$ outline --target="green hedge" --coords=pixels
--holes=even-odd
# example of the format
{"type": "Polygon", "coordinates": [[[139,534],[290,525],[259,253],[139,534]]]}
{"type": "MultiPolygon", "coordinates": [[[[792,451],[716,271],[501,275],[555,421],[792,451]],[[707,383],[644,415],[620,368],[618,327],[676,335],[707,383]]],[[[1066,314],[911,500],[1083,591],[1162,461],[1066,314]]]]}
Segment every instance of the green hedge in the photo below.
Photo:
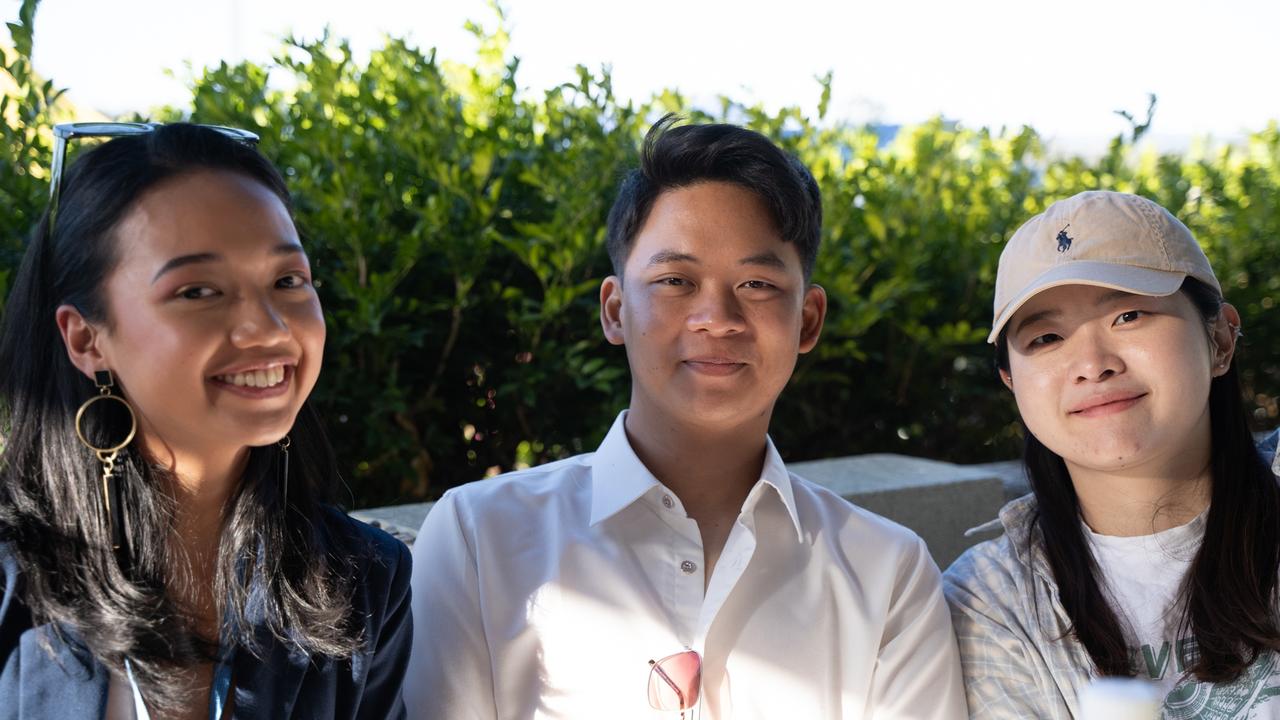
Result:
{"type": "MultiPolygon", "coordinates": [[[[1271,310],[1279,289],[1275,239],[1280,233],[1280,133],[1274,123],[1239,146],[1177,156],[1138,152],[1131,134],[1117,138],[1100,159],[1050,157],[1033,129],[988,131],[934,121],[906,129],[888,147],[878,147],[876,133],[825,118],[830,76],[814,85],[821,102],[815,118],[793,107],[774,113],[725,99],[711,111],[694,108],[672,91],[637,105],[614,97],[608,73],[580,67],[566,83],[544,94],[520,92],[501,17],[495,29],[472,28],[482,47],[472,65],[449,63],[394,38],[361,63],[341,39],[287,40],[273,63],[220,64],[195,79],[190,106],[157,111],[152,117],[245,126],[263,135],[262,149],[285,171],[297,200],[299,225],[315,263],[330,329],[325,369],[316,395],[358,506],[422,499],[492,472],[542,462],[593,448],[629,395],[625,355],[602,341],[597,318],[597,283],[608,271],[602,232],[611,198],[649,123],[667,111],[746,124],[778,139],[812,168],[825,194],[826,223],[815,279],[828,289],[832,307],[820,349],[803,358],[776,411],[772,433],[790,460],[882,451],[968,462],[1011,458],[1019,451],[1016,413],[993,375],[986,335],[996,262],[1003,243],[1023,220],[1057,199],[1091,187],[1133,191],[1153,198],[1182,218],[1200,238],[1246,324],[1242,366],[1259,427],[1276,424],[1280,322],[1271,310]]],[[[34,80],[29,65],[29,13],[12,29],[17,50],[5,67],[20,88],[3,101],[19,114],[2,128],[6,162],[0,176],[0,292],[46,193],[49,105],[57,90],[34,80]]]]}

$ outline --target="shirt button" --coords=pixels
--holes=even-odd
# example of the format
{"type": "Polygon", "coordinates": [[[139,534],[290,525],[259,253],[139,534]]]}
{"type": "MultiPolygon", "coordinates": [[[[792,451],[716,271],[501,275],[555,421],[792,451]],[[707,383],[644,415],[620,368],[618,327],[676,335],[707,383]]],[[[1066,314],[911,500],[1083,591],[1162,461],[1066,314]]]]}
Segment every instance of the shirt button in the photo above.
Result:
{"type": "Polygon", "coordinates": [[[668,509],[672,509],[674,507],[674,503],[672,499],[669,495],[664,494],[661,501],[664,507],[668,509]]]}
{"type": "Polygon", "coordinates": [[[696,563],[686,560],[681,563],[680,568],[684,574],[691,574],[696,571],[697,567],[696,563]]]}

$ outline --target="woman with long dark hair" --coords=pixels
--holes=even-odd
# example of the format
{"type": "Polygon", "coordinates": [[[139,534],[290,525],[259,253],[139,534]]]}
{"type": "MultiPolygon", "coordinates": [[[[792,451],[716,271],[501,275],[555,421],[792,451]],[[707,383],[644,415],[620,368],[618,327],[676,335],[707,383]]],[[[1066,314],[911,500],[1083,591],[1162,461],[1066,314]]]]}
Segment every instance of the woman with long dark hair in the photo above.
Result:
{"type": "Polygon", "coordinates": [[[1159,685],[1165,718],[1280,718],[1280,626],[1277,611],[1277,575],[1280,568],[1280,496],[1269,453],[1260,451],[1249,431],[1234,360],[1241,316],[1227,302],[1204,254],[1186,227],[1160,206],[1135,195],[1090,191],[1055,204],[1017,230],[1000,257],[992,334],[1001,379],[1014,394],[1025,429],[1025,466],[1034,493],[1011,503],[999,513],[1004,535],[968,550],[944,575],[960,649],[972,718],[1078,718],[1077,693],[1097,676],[1137,677],[1159,685]]]}
{"type": "Polygon", "coordinates": [[[339,479],[320,422],[306,402],[321,368],[325,325],[282,177],[254,147],[257,137],[247,132],[191,125],[98,124],[58,126],[50,207],[31,239],[4,312],[0,351],[0,718],[383,718],[404,716],[400,690],[412,634],[408,607],[409,554],[403,544],[346,516],[333,505],[339,479]],[[65,143],[84,134],[115,138],[85,151],[62,178],[65,143]]]}

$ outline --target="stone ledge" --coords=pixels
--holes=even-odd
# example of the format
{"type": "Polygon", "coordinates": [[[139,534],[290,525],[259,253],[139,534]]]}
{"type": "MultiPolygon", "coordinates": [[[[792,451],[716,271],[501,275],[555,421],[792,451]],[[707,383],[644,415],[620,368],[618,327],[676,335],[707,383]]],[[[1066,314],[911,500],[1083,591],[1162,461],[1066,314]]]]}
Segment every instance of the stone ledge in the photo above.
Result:
{"type": "MultiPolygon", "coordinates": [[[[788,468],[797,474],[830,489],[851,502],[910,528],[925,540],[935,561],[943,569],[968,546],[997,533],[965,538],[964,531],[992,520],[1010,493],[1017,492],[1021,471],[1018,462],[967,466],[892,454],[873,454],[787,464],[788,468]]],[[[410,545],[433,503],[416,503],[353,511],[351,515],[386,531],[410,545]]]]}
{"type": "Polygon", "coordinates": [[[913,530],[925,540],[936,563],[944,569],[962,552],[972,544],[995,535],[991,533],[978,537],[965,537],[965,531],[994,519],[1005,498],[1004,484],[1000,475],[988,468],[968,466],[893,454],[873,454],[787,464],[788,468],[797,474],[832,490],[852,503],[890,519],[913,530]]]}
{"type": "Polygon", "coordinates": [[[350,516],[383,530],[410,546],[412,546],[423,521],[435,502],[424,502],[351,511],[350,516]]]}

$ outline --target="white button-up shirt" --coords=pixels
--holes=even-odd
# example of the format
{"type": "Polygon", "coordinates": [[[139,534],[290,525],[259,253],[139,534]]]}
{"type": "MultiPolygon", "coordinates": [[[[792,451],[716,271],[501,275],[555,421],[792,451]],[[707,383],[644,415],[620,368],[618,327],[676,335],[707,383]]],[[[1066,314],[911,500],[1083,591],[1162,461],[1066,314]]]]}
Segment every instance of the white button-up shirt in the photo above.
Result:
{"type": "Polygon", "coordinates": [[[751,490],[704,591],[703,546],[696,522],[687,517],[678,497],[654,477],[633,452],[624,431],[624,411],[596,452],[460,487],[446,493],[427,517],[415,542],[413,579],[414,645],[404,692],[412,718],[500,718],[653,719],[673,716],[650,708],[647,695],[649,662],[691,648],[703,656],[702,718],[755,718],[817,720],[823,718],[956,719],[967,717],[957,652],[937,570],[923,542],[910,531],[851,504],[827,490],[790,474],[770,441],[760,480],[751,490]]]}

